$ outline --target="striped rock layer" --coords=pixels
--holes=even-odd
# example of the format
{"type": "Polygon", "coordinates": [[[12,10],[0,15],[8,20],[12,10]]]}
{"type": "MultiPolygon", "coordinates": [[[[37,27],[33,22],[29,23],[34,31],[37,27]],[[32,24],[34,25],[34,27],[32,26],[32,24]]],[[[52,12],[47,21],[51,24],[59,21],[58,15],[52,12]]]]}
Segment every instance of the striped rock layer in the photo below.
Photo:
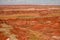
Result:
{"type": "Polygon", "coordinates": [[[4,6],[1,5],[0,8],[0,40],[60,40],[60,6],[57,5],[57,6],[50,5],[52,6],[44,5],[45,6],[41,5],[16,5],[12,6],[14,5],[8,6],[10,5],[6,6],[8,5],[4,6]]]}

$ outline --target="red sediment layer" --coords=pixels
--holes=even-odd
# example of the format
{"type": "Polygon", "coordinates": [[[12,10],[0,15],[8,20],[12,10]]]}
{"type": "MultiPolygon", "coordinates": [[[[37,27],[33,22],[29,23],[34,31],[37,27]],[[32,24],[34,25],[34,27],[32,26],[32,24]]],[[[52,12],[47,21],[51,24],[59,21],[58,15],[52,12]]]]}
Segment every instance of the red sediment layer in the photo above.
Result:
{"type": "Polygon", "coordinates": [[[0,39],[3,40],[9,40],[7,39],[12,40],[60,40],[60,14],[59,16],[60,12],[60,6],[0,6],[1,10],[0,11],[0,39]],[[7,30],[8,30],[8,31],[7,32],[7,30]]]}

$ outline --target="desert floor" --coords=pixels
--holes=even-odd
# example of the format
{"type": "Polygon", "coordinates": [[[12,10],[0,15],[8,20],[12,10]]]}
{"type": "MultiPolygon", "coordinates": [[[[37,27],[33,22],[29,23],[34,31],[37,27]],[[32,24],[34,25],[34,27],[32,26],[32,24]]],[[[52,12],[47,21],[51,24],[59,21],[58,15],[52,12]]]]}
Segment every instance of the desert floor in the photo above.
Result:
{"type": "Polygon", "coordinates": [[[0,40],[60,40],[60,6],[58,5],[49,5],[51,6],[47,5],[1,5],[0,8],[0,40]]]}

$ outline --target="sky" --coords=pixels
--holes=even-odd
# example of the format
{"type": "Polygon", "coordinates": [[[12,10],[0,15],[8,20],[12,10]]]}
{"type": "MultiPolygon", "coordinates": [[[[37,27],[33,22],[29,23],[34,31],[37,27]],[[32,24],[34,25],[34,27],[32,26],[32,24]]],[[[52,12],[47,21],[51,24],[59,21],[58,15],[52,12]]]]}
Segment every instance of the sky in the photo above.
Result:
{"type": "Polygon", "coordinates": [[[14,5],[18,4],[16,5],[23,4],[27,4],[34,5],[32,4],[37,5],[42,5],[40,4],[45,5],[60,5],[60,0],[0,0],[0,5],[14,5]]]}

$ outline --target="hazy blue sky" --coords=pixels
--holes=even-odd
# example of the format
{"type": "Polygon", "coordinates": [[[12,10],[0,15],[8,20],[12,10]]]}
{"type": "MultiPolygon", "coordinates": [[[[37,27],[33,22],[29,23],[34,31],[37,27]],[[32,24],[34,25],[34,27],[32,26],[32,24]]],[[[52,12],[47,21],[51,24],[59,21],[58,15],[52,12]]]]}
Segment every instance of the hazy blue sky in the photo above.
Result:
{"type": "Polygon", "coordinates": [[[40,4],[38,5],[43,4],[47,4],[54,5],[52,4],[56,5],[60,5],[60,0],[0,0],[0,5],[2,5],[6,4],[4,5],[9,4],[7,5],[11,4],[9,5],[16,4],[40,4]]]}

